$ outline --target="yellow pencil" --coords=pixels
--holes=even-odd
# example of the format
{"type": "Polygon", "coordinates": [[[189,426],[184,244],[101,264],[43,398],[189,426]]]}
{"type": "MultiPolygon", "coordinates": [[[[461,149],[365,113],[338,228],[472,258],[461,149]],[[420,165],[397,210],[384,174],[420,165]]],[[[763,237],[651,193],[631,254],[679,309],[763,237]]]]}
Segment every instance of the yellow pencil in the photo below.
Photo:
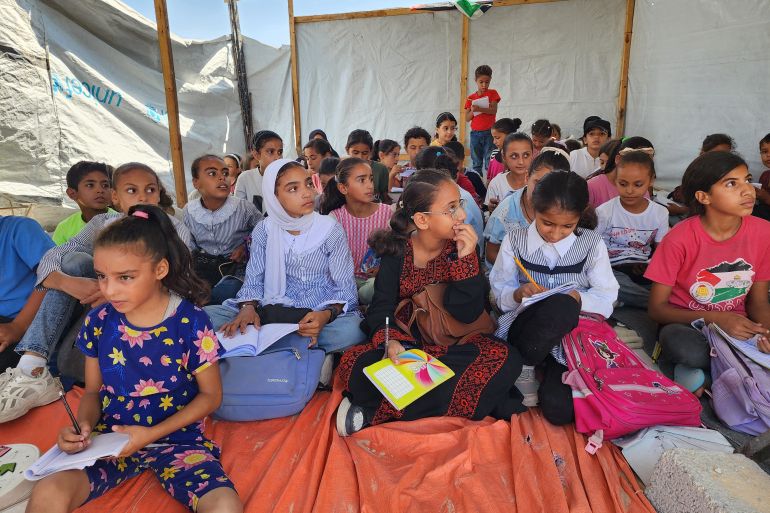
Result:
{"type": "Polygon", "coordinates": [[[536,282],[521,263],[518,258],[514,257],[515,262],[519,268],[530,282],[537,287],[538,290],[542,291],[546,290],[536,282]]]}

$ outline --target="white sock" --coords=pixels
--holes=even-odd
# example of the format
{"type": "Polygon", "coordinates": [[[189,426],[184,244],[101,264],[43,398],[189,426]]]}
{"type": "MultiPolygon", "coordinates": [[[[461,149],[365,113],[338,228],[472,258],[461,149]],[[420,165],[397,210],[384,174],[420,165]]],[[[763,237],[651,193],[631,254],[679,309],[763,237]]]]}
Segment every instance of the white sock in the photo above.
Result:
{"type": "Polygon", "coordinates": [[[36,355],[23,354],[20,359],[17,368],[20,368],[23,374],[29,377],[39,377],[47,366],[47,361],[44,357],[36,355]]]}

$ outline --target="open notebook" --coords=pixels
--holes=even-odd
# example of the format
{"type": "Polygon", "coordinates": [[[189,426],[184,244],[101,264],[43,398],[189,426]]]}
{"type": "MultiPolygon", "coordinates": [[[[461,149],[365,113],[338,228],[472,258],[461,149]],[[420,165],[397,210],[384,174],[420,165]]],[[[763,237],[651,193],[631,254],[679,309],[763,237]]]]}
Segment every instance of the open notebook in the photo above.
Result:
{"type": "Polygon", "coordinates": [[[394,365],[390,358],[386,358],[376,363],[364,368],[364,374],[396,409],[401,410],[439,385],[454,376],[454,372],[439,360],[418,349],[410,349],[398,355],[399,365],[394,365]]]}
{"type": "Polygon", "coordinates": [[[548,289],[542,292],[533,295],[522,299],[521,306],[524,307],[531,306],[531,305],[543,300],[555,294],[564,293],[574,290],[577,286],[577,284],[573,282],[569,282],[551,289],[548,289]]]}
{"type": "Polygon", "coordinates": [[[79,453],[71,454],[64,453],[56,444],[44,454],[24,472],[24,476],[27,480],[34,481],[39,480],[56,472],[75,469],[83,469],[92,465],[100,458],[115,457],[120,453],[129,441],[129,435],[122,433],[108,433],[94,436],[89,447],[79,453]]]}
{"type": "Polygon", "coordinates": [[[249,325],[242,335],[238,330],[233,337],[227,337],[221,332],[217,332],[216,334],[221,345],[226,351],[221,358],[249,356],[256,356],[276,342],[285,336],[291,333],[296,332],[299,328],[297,324],[276,323],[264,325],[257,329],[253,325],[249,325]]]}

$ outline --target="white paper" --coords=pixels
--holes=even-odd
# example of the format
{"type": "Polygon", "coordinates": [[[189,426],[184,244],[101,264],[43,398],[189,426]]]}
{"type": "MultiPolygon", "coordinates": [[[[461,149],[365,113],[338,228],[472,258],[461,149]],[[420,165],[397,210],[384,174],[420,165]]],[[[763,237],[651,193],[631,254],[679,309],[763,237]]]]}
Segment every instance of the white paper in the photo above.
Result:
{"type": "Polygon", "coordinates": [[[298,324],[279,323],[262,325],[259,329],[250,324],[242,335],[238,330],[235,335],[231,337],[227,337],[224,333],[220,332],[216,333],[220,343],[226,351],[221,358],[245,356],[254,356],[258,355],[273,344],[288,334],[295,332],[299,329],[298,324]]]}
{"type": "Polygon", "coordinates": [[[523,298],[521,304],[522,308],[530,306],[555,294],[567,292],[573,290],[577,287],[577,284],[573,282],[569,282],[560,286],[535,294],[529,297],[523,298]]]}
{"type": "Polygon", "coordinates": [[[709,325],[718,332],[727,342],[740,351],[746,356],[764,368],[770,369],[770,354],[760,351],[757,346],[758,335],[747,340],[744,340],[733,338],[717,325],[713,323],[709,325]]]}
{"type": "Polygon", "coordinates": [[[35,481],[59,471],[77,469],[83,469],[94,464],[100,458],[117,456],[129,442],[129,435],[122,433],[106,433],[92,437],[90,446],[81,452],[73,454],[64,453],[56,444],[50,449],[25,471],[24,476],[27,480],[35,481]]]}
{"type": "MultiPolygon", "coordinates": [[[[489,108],[490,104],[488,95],[483,97],[479,98],[472,101],[470,105],[475,105],[481,108],[489,108]]],[[[471,113],[474,117],[478,115],[483,113],[471,111],[471,113]]]]}

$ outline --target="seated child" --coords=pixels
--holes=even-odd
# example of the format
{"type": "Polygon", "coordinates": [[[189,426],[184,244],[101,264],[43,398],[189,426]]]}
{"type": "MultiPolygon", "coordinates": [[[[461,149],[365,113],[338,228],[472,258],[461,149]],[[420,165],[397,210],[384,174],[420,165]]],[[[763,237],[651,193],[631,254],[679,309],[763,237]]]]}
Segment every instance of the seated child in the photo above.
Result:
{"type": "MultiPolygon", "coordinates": [[[[429,147],[423,149],[416,157],[416,161],[417,169],[435,169],[447,172],[452,179],[456,181],[459,174],[459,170],[460,164],[448,148],[429,147]]],[[[460,186],[460,195],[465,216],[465,223],[471,225],[476,233],[477,238],[479,242],[479,251],[484,250],[480,243],[483,232],[483,214],[470,193],[460,186]]]]}
{"type": "Polygon", "coordinates": [[[193,185],[200,194],[200,199],[189,202],[184,209],[184,223],[190,231],[193,242],[193,267],[197,275],[209,284],[212,289],[209,304],[220,304],[225,300],[234,297],[241,286],[248,257],[247,239],[254,227],[263,217],[251,202],[229,195],[229,170],[223,159],[209,154],[196,158],[191,165],[193,185]]]}
{"type": "Polygon", "coordinates": [[[711,361],[709,345],[702,333],[689,326],[691,322],[701,318],[708,323],[715,323],[733,337],[747,339],[755,335],[763,336],[759,347],[770,353],[767,340],[770,323],[770,305],[767,298],[770,285],[770,251],[766,241],[770,240],[770,223],[751,215],[756,195],[752,177],[744,160],[736,154],[725,152],[707,152],[696,158],[688,167],[682,179],[682,192],[693,215],[673,227],[657,248],[645,274],[652,283],[648,309],[650,317],[663,326],[658,336],[662,351],[658,363],[662,371],[697,395],[704,383],[711,361]]]}
{"type": "Polygon", "coordinates": [[[533,145],[531,139],[526,134],[515,132],[507,135],[502,146],[503,158],[507,171],[495,177],[488,185],[487,195],[484,202],[491,213],[501,201],[511,194],[525,186],[527,173],[533,157],[533,145]]]}
{"type": "MultiPolygon", "coordinates": [[[[323,189],[325,189],[327,185],[336,174],[336,168],[340,161],[340,159],[336,157],[325,157],[319,166],[318,175],[323,189]]],[[[315,205],[314,210],[320,212],[321,206],[324,196],[324,194],[320,194],[315,197],[314,203],[315,205]]]]}
{"type": "Polygon", "coordinates": [[[510,118],[501,118],[495,122],[491,129],[491,132],[494,148],[489,156],[488,162],[487,179],[487,183],[506,170],[503,159],[502,150],[503,143],[507,135],[511,133],[517,132],[522,123],[519,118],[512,119],[510,118]]]}
{"type": "Polygon", "coordinates": [[[389,182],[391,187],[404,187],[411,175],[416,169],[416,158],[418,153],[426,147],[430,145],[430,136],[428,132],[420,127],[412,127],[404,134],[404,147],[409,159],[408,163],[405,165],[396,164],[389,172],[389,182]]]}
{"type": "Polygon", "coordinates": [[[581,218],[588,210],[588,193],[586,181],[574,172],[554,171],[545,175],[535,187],[532,199],[535,220],[528,228],[517,228],[505,236],[489,278],[495,299],[503,315],[499,320],[498,336],[505,339],[521,353],[524,365],[540,367],[543,373],[538,396],[543,415],[551,424],[562,425],[574,421],[572,389],[562,382],[562,374],[567,371],[566,360],[561,345],[562,338],[577,326],[580,311],[610,317],[619,286],[613,275],[605,244],[597,232],[582,227],[581,218]],[[540,291],[569,283],[576,282],[576,289],[566,293],[555,294],[526,308],[521,307],[522,300],[540,291]],[[519,262],[534,281],[519,270],[519,262]]]}
{"type": "Polygon", "coordinates": [[[200,307],[209,288],[193,272],[189,253],[164,212],[156,206],[136,205],[129,210],[129,215],[103,230],[94,243],[94,264],[101,291],[107,302],[89,313],[77,339],[77,346],[86,356],[86,386],[77,414],[78,434],[72,425],[62,428],[57,441],[59,448],[66,453],[78,453],[91,445],[91,433],[119,432],[130,436],[129,441],[117,458],[100,459],[86,469],[57,472],[36,482],[27,512],[50,512],[52,504],[60,504],[60,511],[72,511],[147,470],[151,470],[167,492],[191,511],[239,512],[243,509],[238,495],[219,461],[220,451],[204,434],[203,419],[221,404],[222,391],[217,360],[224,351],[217,340],[207,316],[200,307]],[[164,338],[173,340],[171,346],[163,343],[164,338]]]}
{"type": "Polygon", "coordinates": [[[108,208],[111,200],[110,180],[112,171],[112,167],[100,162],[80,161],[73,165],[68,171],[66,176],[67,186],[66,194],[72,200],[76,202],[80,210],[67,217],[57,225],[52,238],[56,245],[62,245],[80,232],[86,224],[96,215],[114,211],[108,208]]]}
{"type": "Polygon", "coordinates": [[[432,146],[444,146],[451,141],[456,141],[457,121],[451,112],[443,112],[436,118],[436,132],[433,141],[429,144],[432,146]]]}
{"type": "Polygon", "coordinates": [[[465,165],[466,154],[464,145],[458,141],[450,141],[445,147],[453,152],[459,163],[458,180],[459,185],[473,194],[477,200],[478,205],[480,209],[487,192],[487,189],[482,178],[465,165]],[[470,184],[471,188],[466,184],[470,184]]]}
{"type": "Polygon", "coordinates": [[[321,161],[325,158],[332,157],[331,146],[328,142],[320,138],[312,139],[303,147],[303,155],[307,163],[307,168],[312,177],[314,185],[320,195],[323,191],[323,186],[320,179],[319,172],[321,161]]]}
{"type": "Polygon", "coordinates": [[[243,170],[241,167],[242,165],[242,160],[239,154],[233,153],[229,153],[224,156],[223,159],[229,170],[228,177],[230,184],[230,193],[234,195],[237,180],[243,170]]]}
{"type": "Polygon", "coordinates": [[[235,190],[235,196],[253,203],[261,214],[265,214],[262,191],[262,184],[264,172],[269,164],[283,156],[283,142],[279,135],[269,130],[261,130],[253,135],[251,143],[251,154],[258,167],[243,172],[239,177],[235,190]]]}
{"type": "Polygon", "coordinates": [[[531,136],[533,143],[533,157],[538,156],[543,147],[547,144],[553,141],[553,127],[547,119],[539,119],[534,122],[531,127],[531,136]]]}
{"type": "MultiPolygon", "coordinates": [[[[22,355],[16,368],[7,370],[0,378],[0,402],[0,423],[15,419],[23,415],[32,408],[50,403],[57,399],[59,389],[47,366],[47,362],[70,323],[79,304],[96,306],[105,302],[93,269],[93,246],[98,234],[108,225],[124,217],[124,213],[108,213],[95,216],[80,233],[64,245],[54,247],[45,254],[38,265],[36,285],[48,289],[42,303],[29,328],[16,347],[16,352],[22,355]]],[[[136,162],[124,164],[116,169],[112,178],[112,204],[121,212],[125,212],[131,207],[138,204],[159,205],[162,200],[159,179],[156,173],[147,165],[136,162]]],[[[173,217],[168,218],[189,249],[192,243],[190,233],[182,222],[173,217]]]]}
{"type": "MultiPolygon", "coordinates": [[[[616,147],[606,162],[603,172],[597,174],[588,180],[589,198],[589,203],[592,207],[596,208],[613,198],[617,197],[620,193],[616,185],[617,177],[617,166],[622,155],[630,152],[641,151],[646,153],[653,159],[655,153],[654,148],[649,140],[643,137],[628,137],[616,147]]],[[[649,191],[645,192],[645,198],[650,198],[649,191]]]]}
{"type": "Polygon", "coordinates": [[[609,252],[610,261],[616,278],[620,286],[618,300],[621,305],[647,309],[651,282],[643,277],[655,248],[669,229],[667,208],[646,198],[646,194],[654,182],[655,174],[654,163],[651,156],[642,150],[636,150],[620,155],[615,171],[616,175],[615,183],[620,195],[602,204],[596,210],[598,221],[597,232],[601,234],[609,252]]]}
{"type": "Polygon", "coordinates": [[[335,175],[326,187],[320,213],[335,218],[345,231],[352,257],[360,305],[368,305],[371,301],[375,277],[379,267],[379,260],[370,249],[367,241],[373,231],[387,227],[393,211],[390,205],[373,202],[374,191],[372,171],[368,161],[351,157],[340,161],[335,175]]]}
{"type": "MultiPolygon", "coordinates": [[[[317,139],[321,139],[327,142],[330,142],[326,134],[323,130],[319,129],[315,129],[310,132],[308,139],[310,140],[317,139]]],[[[332,148],[331,151],[332,156],[336,158],[340,158],[339,154],[332,148]]]]}
{"type": "Polygon", "coordinates": [[[390,172],[393,167],[399,162],[401,147],[396,141],[388,139],[383,139],[375,141],[372,154],[372,160],[380,163],[390,172]]]}
{"type": "MultiPolygon", "coordinates": [[[[439,346],[424,332],[406,333],[396,326],[396,307],[401,301],[409,299],[430,284],[447,283],[444,301],[445,310],[459,322],[472,323],[483,313],[486,300],[487,286],[479,265],[476,235],[469,225],[463,223],[465,216],[457,186],[446,173],[431,169],[419,170],[410,178],[390,223],[392,229],[380,232],[372,242],[382,262],[375,283],[375,293],[363,325],[371,342],[350,349],[344,353],[338,370],[343,386],[344,398],[337,412],[337,431],[342,436],[347,436],[367,426],[396,420],[407,421],[428,417],[451,416],[478,420],[490,415],[504,420],[524,409],[514,383],[521,369],[520,357],[516,350],[490,335],[473,335],[462,345],[439,346]],[[400,411],[395,409],[363,373],[365,367],[383,359],[383,353],[398,364],[399,354],[408,348],[418,348],[439,359],[456,373],[452,378],[400,411]],[[385,331],[386,318],[390,320],[387,338],[385,331]]],[[[411,312],[408,307],[399,313],[406,323],[411,312]]]]}
{"type": "MultiPolygon", "coordinates": [[[[55,245],[38,223],[30,218],[13,216],[0,216],[0,370],[4,371],[17,365],[20,356],[14,351],[15,344],[20,341],[33,319],[45,295],[45,290],[35,290],[36,276],[35,272],[42,256],[55,245]]],[[[7,375],[0,376],[0,390],[3,388],[7,375]]]]}
{"type": "Polygon", "coordinates": [[[758,203],[753,214],[764,219],[770,220],[770,132],[760,140],[759,144],[760,156],[764,170],[761,174],[759,179],[760,187],[757,188],[757,197],[758,203]]]}
{"type": "Polygon", "coordinates": [[[359,328],[360,318],[357,311],[358,298],[351,254],[343,228],[331,217],[321,215],[313,211],[315,191],[305,169],[293,160],[281,159],[270,164],[265,172],[263,192],[268,216],[256,226],[252,234],[251,252],[244,283],[235,299],[228,300],[222,305],[214,305],[206,307],[215,329],[223,331],[227,337],[251,324],[259,326],[261,321],[259,312],[264,305],[278,305],[289,308],[307,310],[299,322],[299,333],[328,353],[337,352],[362,341],[365,337],[359,328]]]}
{"type": "Polygon", "coordinates": [[[585,119],[583,126],[584,133],[582,139],[584,146],[571,152],[570,155],[570,166],[573,171],[585,178],[595,172],[601,165],[599,158],[600,150],[602,146],[611,136],[611,125],[609,121],[604,120],[597,116],[590,116],[585,119]]]}
{"type": "Polygon", "coordinates": [[[534,219],[534,209],[532,205],[532,196],[536,185],[545,175],[555,170],[569,170],[568,154],[559,148],[546,146],[538,157],[533,159],[527,172],[525,187],[504,199],[491,215],[484,230],[485,248],[485,254],[487,263],[490,268],[495,263],[502,241],[509,232],[517,228],[527,228],[534,219]]]}
{"type": "Polygon", "coordinates": [[[345,148],[348,156],[359,158],[369,161],[371,166],[374,178],[375,196],[375,201],[390,204],[391,200],[389,194],[390,191],[388,173],[388,169],[383,165],[378,162],[372,162],[372,156],[374,143],[371,135],[368,131],[361,129],[354,130],[349,134],[345,148]]]}

